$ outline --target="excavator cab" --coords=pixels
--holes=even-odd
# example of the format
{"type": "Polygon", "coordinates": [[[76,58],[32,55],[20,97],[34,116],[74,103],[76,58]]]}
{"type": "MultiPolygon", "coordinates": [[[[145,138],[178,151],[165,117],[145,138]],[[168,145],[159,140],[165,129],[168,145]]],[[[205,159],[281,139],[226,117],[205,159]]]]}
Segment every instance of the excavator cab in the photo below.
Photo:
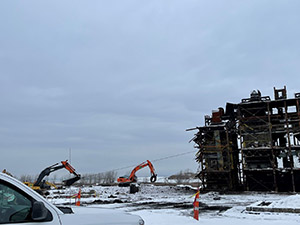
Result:
{"type": "Polygon", "coordinates": [[[129,175],[125,175],[120,177],[119,177],[117,181],[118,181],[120,187],[121,186],[129,186],[130,182],[131,183],[137,182],[137,176],[134,175],[133,179],[132,177],[131,179],[129,175]]]}

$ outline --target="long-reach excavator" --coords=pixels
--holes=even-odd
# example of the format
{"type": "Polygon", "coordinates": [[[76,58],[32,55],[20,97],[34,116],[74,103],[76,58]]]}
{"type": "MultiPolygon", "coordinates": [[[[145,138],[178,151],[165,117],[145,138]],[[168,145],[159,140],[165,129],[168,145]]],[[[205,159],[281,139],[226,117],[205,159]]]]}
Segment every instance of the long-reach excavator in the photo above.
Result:
{"type": "Polygon", "coordinates": [[[50,189],[50,187],[48,183],[47,185],[47,181],[43,180],[45,176],[49,176],[50,174],[51,173],[57,170],[65,168],[66,169],[72,174],[76,176],[74,177],[63,181],[63,182],[65,186],[70,186],[81,178],[81,175],[76,173],[74,168],[68,163],[68,160],[64,161],[61,161],[61,165],[58,164],[60,163],[57,163],[44,169],[39,175],[37,179],[34,183],[26,182],[24,182],[25,184],[29,186],[33,189],[38,191],[39,192],[38,190],[50,189]]]}
{"type": "Polygon", "coordinates": [[[155,170],[152,164],[148,159],[147,161],[140,164],[134,168],[131,172],[130,176],[123,176],[118,178],[117,181],[119,184],[119,186],[128,186],[132,183],[137,182],[137,177],[135,175],[136,172],[141,169],[147,166],[150,168],[151,174],[150,180],[153,184],[155,182],[157,178],[157,173],[156,175],[155,170]]]}

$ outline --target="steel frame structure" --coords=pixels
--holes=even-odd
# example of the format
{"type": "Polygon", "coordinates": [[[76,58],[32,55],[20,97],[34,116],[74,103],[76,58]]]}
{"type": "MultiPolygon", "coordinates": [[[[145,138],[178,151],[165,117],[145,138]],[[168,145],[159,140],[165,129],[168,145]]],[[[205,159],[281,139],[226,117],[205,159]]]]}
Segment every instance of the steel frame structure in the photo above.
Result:
{"type": "Polygon", "coordinates": [[[234,191],[238,190],[259,191],[292,192],[300,192],[300,166],[299,162],[300,152],[300,93],[296,93],[294,98],[288,100],[286,86],[282,89],[274,89],[274,100],[271,100],[269,96],[261,96],[260,91],[252,91],[250,98],[243,99],[237,104],[227,103],[226,108],[226,112],[221,108],[217,111],[213,111],[212,116],[205,116],[205,126],[194,128],[198,130],[193,139],[195,146],[198,150],[196,157],[196,161],[200,163],[201,169],[198,176],[202,182],[203,189],[210,190],[225,190],[234,191]]]}

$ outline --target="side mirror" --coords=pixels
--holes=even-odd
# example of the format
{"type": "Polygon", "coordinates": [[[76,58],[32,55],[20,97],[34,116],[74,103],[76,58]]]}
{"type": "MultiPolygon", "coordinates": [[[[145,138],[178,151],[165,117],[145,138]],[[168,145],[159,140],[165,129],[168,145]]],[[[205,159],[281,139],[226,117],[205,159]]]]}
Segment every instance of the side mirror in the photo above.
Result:
{"type": "Polygon", "coordinates": [[[48,211],[43,202],[37,201],[33,203],[32,212],[32,219],[35,221],[41,221],[46,219],[48,214],[48,211]]]}

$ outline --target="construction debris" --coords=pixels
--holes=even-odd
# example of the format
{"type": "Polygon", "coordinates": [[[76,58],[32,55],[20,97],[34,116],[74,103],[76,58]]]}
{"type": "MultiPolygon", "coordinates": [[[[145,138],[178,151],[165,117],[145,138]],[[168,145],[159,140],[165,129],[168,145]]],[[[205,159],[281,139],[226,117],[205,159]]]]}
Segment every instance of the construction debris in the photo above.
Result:
{"type": "Polygon", "coordinates": [[[274,89],[274,101],[268,96],[262,96],[260,91],[252,91],[250,98],[242,99],[239,104],[227,103],[225,111],[222,107],[212,112],[212,116],[205,116],[205,126],[193,128],[187,130],[199,130],[191,141],[195,142],[195,146],[198,150],[196,156],[196,160],[200,165],[200,171],[197,175],[201,181],[204,190],[231,191],[236,191],[240,190],[255,191],[296,192],[300,192],[300,169],[299,165],[300,147],[300,93],[295,93],[294,98],[288,99],[286,87],[282,89],[274,89]]]}

